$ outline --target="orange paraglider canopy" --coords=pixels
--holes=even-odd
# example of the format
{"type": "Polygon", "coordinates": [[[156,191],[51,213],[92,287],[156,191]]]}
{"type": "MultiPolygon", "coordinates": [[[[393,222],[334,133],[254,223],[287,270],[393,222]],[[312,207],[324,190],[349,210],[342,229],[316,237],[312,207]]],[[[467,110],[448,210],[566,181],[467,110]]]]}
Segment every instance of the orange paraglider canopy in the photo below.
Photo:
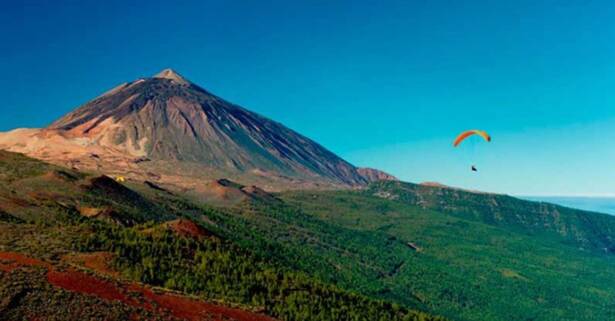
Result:
{"type": "Polygon", "coordinates": [[[453,144],[454,147],[456,147],[464,140],[470,136],[474,135],[478,135],[484,138],[487,142],[491,142],[491,138],[487,132],[480,130],[467,130],[469,131],[465,131],[458,135],[453,144]]]}

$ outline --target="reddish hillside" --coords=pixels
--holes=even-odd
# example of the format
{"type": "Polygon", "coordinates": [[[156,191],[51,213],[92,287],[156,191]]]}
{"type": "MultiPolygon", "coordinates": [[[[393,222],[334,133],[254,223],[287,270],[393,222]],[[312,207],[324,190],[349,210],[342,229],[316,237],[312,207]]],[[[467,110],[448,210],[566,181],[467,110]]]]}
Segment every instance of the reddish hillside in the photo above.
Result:
{"type": "Polygon", "coordinates": [[[10,252],[0,252],[0,271],[10,272],[20,267],[27,267],[31,266],[45,268],[47,272],[47,281],[54,286],[72,292],[93,296],[106,301],[118,301],[125,304],[157,313],[164,317],[168,315],[175,319],[190,321],[275,321],[274,319],[264,315],[248,311],[205,302],[200,300],[167,292],[156,292],[146,286],[139,284],[130,284],[108,280],[73,269],[57,269],[50,264],[18,253],[10,252]]]}
{"type": "Polygon", "coordinates": [[[201,238],[206,237],[215,236],[215,234],[198,225],[192,221],[187,219],[178,219],[163,223],[165,227],[181,236],[195,238],[201,238]]]}

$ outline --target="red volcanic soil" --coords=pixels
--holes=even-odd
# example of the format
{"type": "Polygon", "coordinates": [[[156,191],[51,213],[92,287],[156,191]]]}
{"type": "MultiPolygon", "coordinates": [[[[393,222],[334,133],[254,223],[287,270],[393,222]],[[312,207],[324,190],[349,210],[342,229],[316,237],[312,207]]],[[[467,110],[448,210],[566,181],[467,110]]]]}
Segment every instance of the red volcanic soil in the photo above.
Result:
{"type": "Polygon", "coordinates": [[[11,252],[0,252],[0,260],[14,262],[13,264],[29,266],[36,266],[40,267],[51,268],[51,265],[43,261],[28,257],[23,255],[19,253],[11,252]]]}
{"type": "Polygon", "coordinates": [[[148,300],[156,303],[157,306],[170,311],[176,317],[191,321],[206,320],[217,320],[224,321],[228,320],[247,321],[275,321],[273,318],[255,313],[208,303],[190,298],[166,293],[162,294],[158,294],[147,288],[134,285],[131,289],[138,291],[148,300]]]}
{"type": "Polygon", "coordinates": [[[0,270],[9,272],[20,266],[33,266],[42,267],[48,269],[47,278],[48,282],[53,285],[69,291],[95,296],[101,299],[111,301],[116,300],[135,307],[140,307],[152,311],[169,312],[173,317],[189,321],[209,320],[214,321],[275,321],[275,319],[260,314],[213,304],[183,296],[166,293],[157,294],[147,287],[137,284],[121,284],[109,281],[72,269],[62,271],[55,269],[48,263],[13,252],[0,252],[0,270]],[[135,295],[141,299],[134,299],[135,295]],[[132,295],[127,295],[129,291],[132,295]]]}
{"type": "Polygon", "coordinates": [[[78,271],[72,270],[64,271],[50,270],[47,275],[48,282],[53,285],[70,291],[93,295],[106,300],[118,300],[131,305],[138,305],[132,299],[128,299],[114,284],[78,271]]]}
{"type": "Polygon", "coordinates": [[[19,264],[13,263],[9,263],[7,264],[0,262],[0,271],[9,272],[10,272],[19,267],[19,264]]]}
{"type": "Polygon", "coordinates": [[[214,234],[198,225],[192,221],[187,219],[178,219],[164,223],[166,227],[181,236],[193,238],[199,238],[213,236],[214,234]]]}

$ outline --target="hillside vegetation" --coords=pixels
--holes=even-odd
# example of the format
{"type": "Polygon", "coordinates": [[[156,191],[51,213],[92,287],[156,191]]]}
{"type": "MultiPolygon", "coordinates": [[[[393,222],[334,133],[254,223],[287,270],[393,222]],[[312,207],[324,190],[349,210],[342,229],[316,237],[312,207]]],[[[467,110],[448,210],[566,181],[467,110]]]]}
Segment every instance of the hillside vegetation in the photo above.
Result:
{"type": "MultiPolygon", "coordinates": [[[[377,182],[362,190],[328,191],[299,191],[274,194],[229,183],[227,187],[242,191],[242,198],[224,207],[211,206],[150,185],[132,181],[122,184],[104,176],[95,176],[42,163],[17,154],[0,152],[0,252],[18,252],[44,261],[58,269],[75,266],[113,281],[124,280],[170,290],[202,300],[282,320],[441,320],[436,315],[460,321],[559,320],[609,320],[615,317],[615,258],[612,251],[614,217],[503,196],[397,182],[377,182]]],[[[18,280],[29,275],[19,268],[0,274],[5,280],[18,280]]],[[[152,313],[131,305],[117,308],[136,313],[152,313]]],[[[17,303],[4,311],[22,311],[24,305],[17,303]]]]}
{"type": "MultiPolygon", "coordinates": [[[[191,320],[206,320],[216,314],[221,320],[253,320],[263,314],[283,320],[444,320],[428,314],[345,290],[333,284],[323,282],[308,273],[295,271],[273,256],[255,254],[233,241],[229,230],[214,222],[227,214],[214,208],[197,206],[168,192],[135,183],[123,185],[105,176],[92,176],[35,161],[24,156],[0,151],[0,194],[2,198],[0,224],[0,278],[4,281],[0,291],[0,315],[14,321],[22,314],[41,320],[116,319],[133,315],[136,319],[191,320]],[[177,291],[184,295],[193,295],[193,299],[153,293],[149,290],[134,290],[126,281],[177,291]],[[201,307],[205,304],[193,300],[216,302],[221,306],[204,306],[203,315],[194,315],[178,309],[187,305],[201,307]],[[201,222],[201,226],[179,225],[176,217],[188,217],[201,222]],[[234,317],[238,312],[224,306],[239,307],[248,315],[247,319],[234,317]],[[51,303],[38,314],[36,309],[41,299],[51,303]],[[103,283],[108,290],[88,287],[89,282],[103,283]],[[72,268],[84,269],[96,277],[89,277],[79,272],[70,272],[72,268]],[[87,311],[65,312],[75,306],[83,306],[87,311]],[[99,254],[109,258],[109,262],[91,259],[99,254]],[[148,309],[152,304],[161,305],[161,311],[148,309]],[[177,226],[198,232],[191,235],[177,226]],[[42,274],[41,268],[48,269],[47,278],[42,274]],[[136,295],[143,298],[136,301],[130,298],[136,295]],[[176,301],[177,305],[166,305],[170,300],[176,301]],[[13,290],[22,285],[23,290],[13,290]]],[[[231,222],[229,226],[242,227],[231,222]]]]}
{"type": "Polygon", "coordinates": [[[615,254],[615,217],[606,214],[592,213],[546,203],[527,201],[504,195],[470,192],[458,189],[419,185],[399,182],[382,181],[371,185],[364,194],[375,196],[445,213],[454,215],[458,217],[484,223],[524,234],[559,238],[564,242],[582,249],[615,254]]]}
{"type": "MultiPolygon", "coordinates": [[[[615,314],[615,258],[603,250],[598,240],[609,240],[608,228],[615,218],[595,213],[590,213],[544,204],[522,201],[510,197],[443,190],[396,182],[381,182],[364,191],[302,192],[285,193],[280,197],[299,212],[346,230],[357,240],[368,237],[390,240],[388,246],[377,246],[381,251],[375,254],[370,248],[372,241],[352,247],[354,262],[366,262],[380,268],[371,271],[358,264],[347,265],[340,271],[336,268],[345,261],[345,257],[332,255],[328,259],[332,267],[322,274],[339,272],[345,286],[360,289],[371,296],[384,298],[412,306],[418,300],[430,311],[459,320],[610,320],[615,314]],[[539,221],[556,222],[575,230],[574,237],[559,230],[556,224],[537,224],[535,216],[540,209],[547,209],[554,213],[559,213],[559,217],[542,216],[539,221]],[[490,204],[492,198],[507,201],[500,206],[490,204]],[[601,228],[599,233],[593,234],[597,227],[601,228]],[[599,235],[597,239],[591,239],[592,235],[599,235]],[[594,224],[584,224],[595,219],[594,224]]],[[[340,240],[328,246],[347,248],[351,242],[340,240]]],[[[306,242],[296,240],[297,246],[306,242]]]]}

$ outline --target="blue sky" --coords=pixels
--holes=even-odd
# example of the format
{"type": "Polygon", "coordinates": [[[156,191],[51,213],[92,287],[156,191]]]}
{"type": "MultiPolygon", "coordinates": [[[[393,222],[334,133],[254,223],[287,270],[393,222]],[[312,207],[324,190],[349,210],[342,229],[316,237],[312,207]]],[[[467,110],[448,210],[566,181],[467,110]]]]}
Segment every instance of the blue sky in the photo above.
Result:
{"type": "Polygon", "coordinates": [[[0,89],[3,99],[0,130],[42,126],[119,83],[151,75],[168,66],[220,96],[280,122],[317,141],[356,165],[377,167],[412,182],[430,181],[487,191],[529,195],[615,195],[615,95],[615,23],[615,1],[231,1],[187,1],[121,1],[28,1],[4,4],[0,16],[0,71],[0,89]],[[481,128],[493,135],[493,143],[472,142],[456,150],[450,144],[456,133],[469,128],[481,128]],[[476,164],[480,172],[470,173],[469,164],[476,164]]]}

